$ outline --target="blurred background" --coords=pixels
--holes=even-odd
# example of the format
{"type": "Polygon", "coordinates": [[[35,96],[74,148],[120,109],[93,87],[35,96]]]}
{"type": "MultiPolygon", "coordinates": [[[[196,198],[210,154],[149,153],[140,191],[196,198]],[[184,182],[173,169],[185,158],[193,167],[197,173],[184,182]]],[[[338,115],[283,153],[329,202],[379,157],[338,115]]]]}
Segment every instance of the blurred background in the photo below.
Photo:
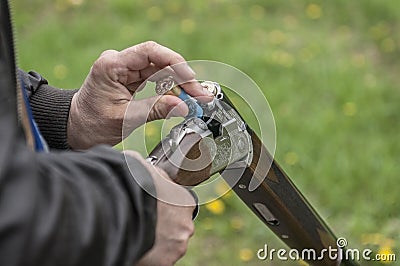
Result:
{"type": "MultiPolygon", "coordinates": [[[[148,40],[154,40],[179,52],[188,60],[215,60],[234,66],[246,73],[261,87],[274,113],[277,129],[277,145],[275,157],[307,198],[339,236],[345,237],[352,248],[370,248],[376,253],[386,254],[396,253],[400,262],[400,195],[399,191],[400,157],[400,9],[397,1],[371,0],[367,1],[245,0],[168,1],[144,0],[139,1],[127,0],[17,0],[12,1],[17,43],[19,66],[26,70],[36,70],[48,79],[52,85],[64,88],[79,88],[93,63],[104,49],[120,49],[148,40]]],[[[222,198],[202,207],[200,215],[196,221],[196,233],[191,242],[187,254],[177,265],[306,265],[302,262],[259,261],[255,253],[266,244],[277,249],[284,246],[244,205],[234,194],[228,193],[222,198]]],[[[377,262],[363,262],[362,265],[383,265],[377,262]]],[[[400,265],[395,262],[385,264],[400,265]]]]}

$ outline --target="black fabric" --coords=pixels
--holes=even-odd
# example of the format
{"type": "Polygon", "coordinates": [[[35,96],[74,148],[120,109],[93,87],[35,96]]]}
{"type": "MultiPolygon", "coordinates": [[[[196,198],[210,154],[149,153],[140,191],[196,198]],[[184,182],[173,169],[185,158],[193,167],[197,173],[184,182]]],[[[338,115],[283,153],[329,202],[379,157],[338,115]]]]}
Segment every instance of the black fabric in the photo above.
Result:
{"type": "Polygon", "coordinates": [[[42,135],[51,149],[59,149],[64,150],[69,148],[67,141],[67,125],[71,101],[73,96],[77,90],[65,90],[54,88],[48,85],[48,82],[38,73],[31,71],[29,73],[19,70],[19,77],[27,92],[29,99],[33,115],[42,135]]]}
{"type": "Polygon", "coordinates": [[[150,175],[139,162],[131,158],[125,159],[123,155],[105,146],[96,147],[86,152],[63,151],[48,153],[35,153],[26,147],[23,132],[17,121],[16,83],[11,30],[7,1],[0,0],[0,157],[0,265],[15,266],[39,265],[44,266],[132,265],[152,246],[155,236],[156,210],[156,200],[142,189],[154,193],[155,189],[150,175]],[[129,169],[133,169],[134,177],[130,173],[129,169]],[[140,180],[140,187],[136,180],[140,180]]]}

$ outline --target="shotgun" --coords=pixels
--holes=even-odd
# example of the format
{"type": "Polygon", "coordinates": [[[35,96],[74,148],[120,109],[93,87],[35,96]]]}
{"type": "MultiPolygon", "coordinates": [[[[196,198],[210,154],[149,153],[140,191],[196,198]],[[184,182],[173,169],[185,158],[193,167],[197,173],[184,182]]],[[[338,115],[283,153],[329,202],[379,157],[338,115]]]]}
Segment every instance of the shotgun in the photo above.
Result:
{"type": "Polygon", "coordinates": [[[215,95],[213,101],[205,104],[199,103],[185,93],[181,87],[175,84],[172,77],[167,77],[157,82],[156,91],[159,94],[171,93],[179,97],[189,105],[189,114],[184,121],[175,126],[170,132],[153,150],[147,160],[166,171],[175,182],[184,186],[193,187],[205,181],[218,172],[226,182],[239,197],[265,225],[271,229],[286,245],[300,252],[312,250],[314,255],[307,258],[300,258],[312,265],[359,265],[350,258],[344,257],[345,249],[330,229],[270,154],[257,135],[245,122],[218,83],[209,81],[200,84],[215,95]],[[337,250],[334,257],[327,252],[331,252],[337,250]],[[257,185],[254,189],[254,181],[257,185]]]}

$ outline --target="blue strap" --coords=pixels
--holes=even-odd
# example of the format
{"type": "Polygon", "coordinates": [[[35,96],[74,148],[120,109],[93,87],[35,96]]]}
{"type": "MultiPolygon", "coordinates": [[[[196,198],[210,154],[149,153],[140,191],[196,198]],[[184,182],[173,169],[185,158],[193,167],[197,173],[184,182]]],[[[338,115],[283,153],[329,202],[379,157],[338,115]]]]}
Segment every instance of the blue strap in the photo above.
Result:
{"type": "Polygon", "coordinates": [[[26,107],[26,111],[30,125],[34,141],[34,145],[35,151],[42,152],[48,152],[48,146],[46,142],[41,134],[39,129],[35,121],[34,120],[31,109],[26,92],[25,88],[25,84],[22,78],[20,80],[21,88],[25,106],[26,107]]]}

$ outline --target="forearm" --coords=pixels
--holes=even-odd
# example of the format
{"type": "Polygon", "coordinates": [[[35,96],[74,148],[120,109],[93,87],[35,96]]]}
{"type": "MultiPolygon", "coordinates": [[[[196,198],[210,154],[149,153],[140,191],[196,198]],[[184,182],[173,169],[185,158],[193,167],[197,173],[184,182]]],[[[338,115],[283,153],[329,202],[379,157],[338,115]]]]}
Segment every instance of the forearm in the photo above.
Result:
{"type": "MultiPolygon", "coordinates": [[[[156,199],[151,196],[155,193],[152,177],[142,164],[132,158],[125,159],[122,154],[107,147],[97,147],[86,152],[34,153],[26,146],[22,129],[18,126],[15,112],[17,104],[10,91],[10,97],[3,100],[0,106],[0,147],[0,220],[0,265],[14,266],[19,265],[125,265],[135,263],[153,245],[156,219],[156,199]],[[133,177],[129,169],[136,175],[133,177]]],[[[12,80],[0,79],[0,89],[13,88],[12,80]]]]}
{"type": "Polygon", "coordinates": [[[69,152],[36,154],[31,152],[18,142],[15,146],[14,154],[7,162],[7,168],[2,169],[0,176],[0,265],[124,265],[137,261],[152,245],[154,240],[156,200],[142,189],[142,185],[149,191],[154,191],[152,178],[140,163],[130,158],[126,163],[122,154],[105,147],[98,147],[84,153],[69,152]],[[127,163],[131,169],[135,169],[135,179],[131,176],[127,163]],[[141,186],[135,181],[138,177],[141,181],[141,186]]]}

